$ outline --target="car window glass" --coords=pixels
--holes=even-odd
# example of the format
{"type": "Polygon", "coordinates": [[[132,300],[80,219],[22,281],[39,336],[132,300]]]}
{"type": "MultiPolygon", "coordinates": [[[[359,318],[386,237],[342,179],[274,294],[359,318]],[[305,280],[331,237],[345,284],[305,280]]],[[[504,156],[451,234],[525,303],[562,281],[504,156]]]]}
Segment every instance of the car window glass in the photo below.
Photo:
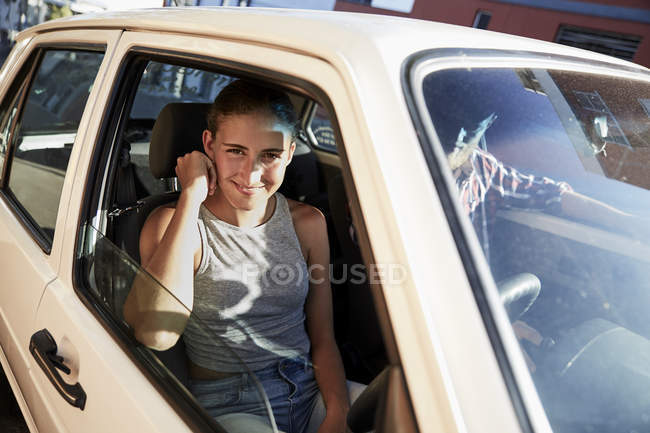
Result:
{"type": "Polygon", "coordinates": [[[326,109],[318,104],[316,104],[316,108],[312,119],[309,126],[308,130],[313,139],[314,146],[321,149],[333,152],[337,152],[337,147],[336,140],[329,114],[326,109]]]}
{"type": "Polygon", "coordinates": [[[70,154],[87,100],[104,55],[98,52],[53,50],[45,52],[36,72],[34,80],[29,89],[13,140],[15,148],[13,155],[9,180],[9,188],[21,206],[33,221],[48,243],[52,241],[63,181],[70,154]]]}
{"type": "MultiPolygon", "coordinates": [[[[156,291],[161,298],[165,298],[189,313],[193,319],[193,332],[199,336],[205,344],[223,353],[227,353],[243,374],[220,380],[193,380],[194,389],[205,390],[204,394],[196,396],[196,403],[205,409],[210,417],[225,431],[246,433],[257,428],[262,432],[275,432],[275,424],[265,392],[258,380],[227,342],[212,331],[203,319],[183,305],[179,300],[142,268],[127,254],[91,225],[83,227],[84,243],[78,258],[84,271],[90,289],[98,301],[119,320],[123,328],[128,329],[128,325],[123,319],[123,309],[125,300],[131,289],[156,291]],[[242,398],[246,399],[246,407],[239,404],[242,398]],[[245,389],[246,397],[242,396],[242,389],[245,389]],[[211,405],[219,406],[218,410],[211,405]]],[[[182,336],[178,344],[171,349],[162,352],[147,349],[151,355],[159,358],[169,373],[175,376],[186,387],[190,381],[182,336]]]]}
{"type": "Polygon", "coordinates": [[[454,182],[453,191],[461,218],[468,219],[491,271],[552,427],[557,431],[645,431],[650,414],[650,319],[650,266],[650,118],[642,102],[650,98],[649,82],[595,74],[538,69],[466,69],[436,71],[425,75],[418,90],[432,122],[454,182]]]}

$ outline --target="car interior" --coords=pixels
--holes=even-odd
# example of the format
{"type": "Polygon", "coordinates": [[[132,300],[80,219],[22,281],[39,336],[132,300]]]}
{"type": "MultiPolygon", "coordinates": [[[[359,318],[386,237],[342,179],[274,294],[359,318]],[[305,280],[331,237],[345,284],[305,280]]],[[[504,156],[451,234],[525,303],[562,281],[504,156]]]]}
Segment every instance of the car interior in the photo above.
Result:
{"type": "MultiPolygon", "coordinates": [[[[139,233],[148,215],[159,206],[174,202],[180,194],[174,171],[176,158],[194,150],[202,151],[202,133],[206,126],[206,112],[215,95],[234,77],[208,71],[150,61],[141,61],[138,87],[125,99],[130,114],[117,122],[111,168],[106,175],[107,186],[95,190],[101,192],[95,214],[88,219],[96,236],[108,242],[96,244],[85,267],[91,290],[127,333],[129,328],[123,318],[122,308],[132,282],[125,274],[139,272],[134,270],[139,262],[139,233]],[[175,88],[181,79],[184,84],[175,88]]],[[[386,405],[379,397],[391,381],[390,362],[384,342],[375,300],[369,284],[349,272],[353,265],[364,265],[359,240],[363,234],[353,222],[349,195],[352,188],[346,183],[337,146],[339,142],[334,119],[322,105],[306,93],[287,91],[300,121],[301,130],[296,140],[296,150],[279,191],[288,198],[309,204],[319,209],[326,216],[331,255],[331,275],[335,336],[343,361],[347,379],[365,384],[374,383],[360,398],[349,420],[355,431],[368,431],[376,427],[375,414],[379,405],[386,405]]],[[[181,338],[175,346],[165,352],[151,351],[180,384],[187,385],[189,380],[187,362],[183,342],[181,338]]]]}

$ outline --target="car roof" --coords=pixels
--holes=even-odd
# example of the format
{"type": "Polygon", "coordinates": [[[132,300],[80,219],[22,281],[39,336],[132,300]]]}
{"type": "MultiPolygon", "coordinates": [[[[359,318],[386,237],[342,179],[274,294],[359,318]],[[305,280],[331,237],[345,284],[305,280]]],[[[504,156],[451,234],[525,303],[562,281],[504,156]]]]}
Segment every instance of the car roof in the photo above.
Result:
{"type": "Polygon", "coordinates": [[[333,11],[301,10],[269,8],[215,7],[201,7],[179,8],[174,7],[84,14],[46,22],[23,31],[18,38],[25,38],[35,34],[68,29],[121,29],[129,31],[157,32],[225,38],[233,40],[250,41],[271,46],[278,46],[328,59],[337,57],[353,63],[375,53],[386,60],[395,60],[400,66],[406,57],[416,52],[430,49],[447,48],[503,49],[570,56],[622,65],[643,70],[641,66],[611,57],[562,45],[494,32],[435,22],[390,16],[333,11]]]}

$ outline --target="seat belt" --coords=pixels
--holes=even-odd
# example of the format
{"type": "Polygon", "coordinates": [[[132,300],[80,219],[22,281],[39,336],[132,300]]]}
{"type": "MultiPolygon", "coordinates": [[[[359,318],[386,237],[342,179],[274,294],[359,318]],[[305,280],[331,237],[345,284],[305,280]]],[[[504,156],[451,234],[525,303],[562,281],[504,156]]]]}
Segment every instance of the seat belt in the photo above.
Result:
{"type": "MultiPolygon", "coordinates": [[[[128,237],[132,236],[133,222],[129,212],[143,206],[137,197],[134,167],[130,160],[131,143],[127,140],[123,140],[120,152],[115,180],[115,200],[112,210],[108,215],[113,225],[113,242],[121,251],[126,251],[126,242],[128,237]]],[[[110,305],[118,317],[122,318],[121,308],[125,297],[123,294],[130,280],[127,276],[109,271],[109,275],[105,276],[107,284],[105,295],[109,301],[110,305]]],[[[121,257],[117,256],[115,251],[108,251],[108,258],[113,259],[104,263],[110,263],[110,270],[120,269],[123,264],[121,257]]]]}
{"type": "Polygon", "coordinates": [[[130,162],[130,155],[131,145],[125,139],[121,147],[116,176],[116,198],[115,205],[109,214],[109,218],[113,218],[118,217],[132,210],[139,208],[142,204],[138,201],[135,183],[134,165],[130,162]]]}

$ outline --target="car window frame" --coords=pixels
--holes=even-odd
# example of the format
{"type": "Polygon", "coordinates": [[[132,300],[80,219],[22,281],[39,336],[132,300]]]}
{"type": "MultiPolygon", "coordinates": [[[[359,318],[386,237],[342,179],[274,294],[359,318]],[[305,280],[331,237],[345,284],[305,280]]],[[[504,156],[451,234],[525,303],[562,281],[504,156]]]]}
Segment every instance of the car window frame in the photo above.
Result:
{"type": "MultiPolygon", "coordinates": [[[[54,42],[42,42],[30,47],[25,61],[20,65],[19,70],[3,96],[14,95],[18,92],[23,92],[19,96],[16,113],[11,122],[9,129],[7,150],[0,180],[0,194],[5,198],[5,202],[19,221],[45,254],[49,256],[51,254],[54,241],[54,237],[50,240],[44,233],[41,227],[28,212],[9,188],[9,183],[15,150],[14,138],[16,133],[16,128],[23,116],[27,98],[45,54],[49,51],[81,51],[102,53],[105,57],[109,45],[100,43],[54,42]]],[[[96,80],[102,65],[106,60],[104,56],[94,80],[96,80]]],[[[89,105],[85,105],[82,115],[87,115],[89,105]]],[[[59,204],[57,210],[57,221],[59,212],[61,204],[62,197],[59,197],[59,204]]],[[[66,177],[74,167],[67,167],[65,174],[66,177]]]]}
{"type": "MultiPolygon", "coordinates": [[[[130,47],[127,54],[119,60],[118,72],[111,85],[111,95],[104,110],[105,116],[100,126],[91,159],[87,182],[83,194],[75,244],[76,252],[83,247],[83,222],[106,218],[107,210],[100,209],[106,194],[110,194],[105,186],[113,184],[115,173],[117,139],[122,131],[120,121],[125,116],[126,98],[134,98],[137,88],[137,80],[140,75],[139,69],[133,67],[133,62],[145,58],[141,65],[143,70],[149,60],[195,68],[245,78],[270,82],[301,94],[318,103],[332,114],[332,124],[338,144],[343,142],[333,103],[322,89],[312,82],[276,71],[244,63],[169,49],[159,49],[136,45],[130,47]]],[[[206,412],[193,401],[193,397],[183,390],[176,378],[169,374],[161,362],[133,338],[131,334],[86,285],[83,267],[76,258],[73,263],[73,286],[77,295],[102,324],[116,339],[138,368],[164,391],[160,394],[167,399],[181,417],[191,419],[201,431],[213,432],[212,419],[206,419],[206,412]]],[[[359,245],[365,262],[372,263],[372,253],[359,202],[345,151],[339,151],[344,181],[350,207],[358,234],[359,245]]],[[[390,365],[401,365],[385,301],[379,289],[373,292],[390,365]]],[[[100,231],[106,230],[100,223],[100,231]]]]}
{"type": "Polygon", "coordinates": [[[500,298],[477,236],[469,220],[464,214],[456,195],[456,183],[446,160],[446,156],[431,120],[423,109],[423,101],[416,96],[425,75],[444,70],[463,68],[543,68],[582,72],[601,73],[612,75],[616,72],[630,76],[638,76],[645,72],[642,68],[564,55],[547,55],[535,52],[494,49],[441,48],[421,51],[411,55],[402,63],[401,80],[402,91],[414,126],[420,132],[418,139],[452,234],[475,300],[504,380],[520,426],[524,432],[551,431],[550,423],[543,407],[500,298]]]}

